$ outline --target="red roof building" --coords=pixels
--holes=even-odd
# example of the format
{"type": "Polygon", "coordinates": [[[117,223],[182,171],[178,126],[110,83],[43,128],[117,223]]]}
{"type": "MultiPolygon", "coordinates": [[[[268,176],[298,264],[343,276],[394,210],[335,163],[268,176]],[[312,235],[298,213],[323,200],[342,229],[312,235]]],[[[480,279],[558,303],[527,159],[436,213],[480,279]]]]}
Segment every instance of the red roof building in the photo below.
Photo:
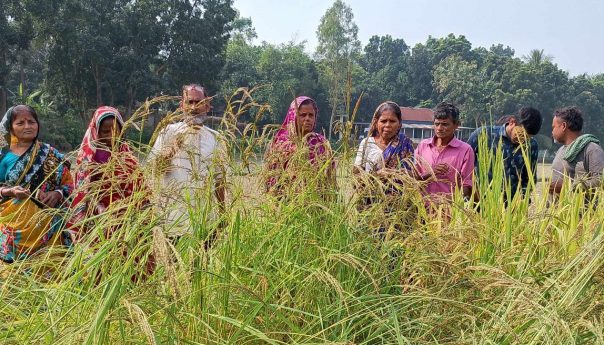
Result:
{"type": "Polygon", "coordinates": [[[433,125],[433,118],[434,112],[430,108],[425,108],[401,107],[400,107],[402,114],[402,119],[404,123],[409,123],[426,124],[433,125]]]}
{"type": "MultiPolygon", "coordinates": [[[[402,115],[402,132],[416,144],[420,142],[423,139],[432,137],[433,133],[434,113],[432,109],[426,108],[400,107],[402,115]]],[[[354,132],[359,134],[361,138],[365,137],[368,133],[370,123],[355,123],[357,130],[354,132]]],[[[459,127],[457,131],[458,138],[465,140],[468,138],[473,129],[466,127],[459,127]]]]}

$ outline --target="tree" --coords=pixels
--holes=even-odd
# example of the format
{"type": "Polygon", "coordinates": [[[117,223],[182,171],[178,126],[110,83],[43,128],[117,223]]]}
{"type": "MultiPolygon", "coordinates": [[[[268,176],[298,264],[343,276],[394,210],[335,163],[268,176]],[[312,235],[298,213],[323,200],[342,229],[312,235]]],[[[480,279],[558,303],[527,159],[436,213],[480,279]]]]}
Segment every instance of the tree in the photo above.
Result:
{"type": "Polygon", "coordinates": [[[241,36],[235,35],[228,44],[226,50],[226,56],[225,63],[221,72],[221,78],[222,82],[220,87],[221,93],[227,96],[233,92],[239,87],[251,87],[260,82],[260,77],[257,70],[257,65],[261,52],[261,48],[250,44],[241,36]]]}
{"type": "Polygon", "coordinates": [[[121,105],[128,114],[137,101],[161,92],[177,93],[183,83],[198,82],[214,86],[224,63],[224,54],[235,13],[229,0],[204,0],[192,2],[185,0],[134,0],[61,0],[50,2],[41,2],[26,0],[28,11],[36,18],[40,38],[48,48],[46,84],[49,91],[62,106],[59,111],[75,112],[86,122],[91,108],[104,104],[121,105]]]}
{"type": "Polygon", "coordinates": [[[453,102],[461,106],[461,110],[462,120],[472,120],[472,125],[477,125],[483,118],[489,104],[489,94],[486,89],[486,77],[478,67],[477,62],[469,62],[464,60],[458,55],[450,55],[434,67],[434,85],[440,99],[445,99],[453,102]]]}
{"type": "Polygon", "coordinates": [[[7,0],[0,8],[0,48],[0,88],[0,113],[5,114],[7,107],[9,81],[8,76],[15,64],[19,71],[18,78],[22,86],[25,86],[26,82],[24,70],[29,54],[25,53],[29,48],[34,35],[31,18],[20,1],[7,0]]]}
{"type": "Polygon", "coordinates": [[[239,11],[236,11],[236,16],[231,26],[232,27],[231,36],[233,39],[240,38],[244,40],[248,43],[251,43],[253,39],[257,38],[257,34],[253,26],[252,21],[250,17],[241,17],[239,11]]]}
{"type": "Polygon", "coordinates": [[[409,73],[412,84],[412,100],[418,103],[431,99],[436,103],[438,103],[437,95],[433,88],[433,73],[434,67],[447,57],[453,55],[459,55],[463,60],[470,61],[474,59],[471,43],[462,35],[456,36],[450,33],[447,37],[437,38],[429,37],[425,44],[418,43],[413,49],[409,61],[409,73]]]}
{"type": "Polygon", "coordinates": [[[433,67],[431,62],[432,60],[432,54],[426,46],[420,43],[418,43],[413,47],[411,55],[409,58],[409,75],[411,82],[411,95],[410,99],[412,103],[417,104],[427,101],[432,101],[432,71],[433,67]]]}
{"type": "Polygon", "coordinates": [[[559,69],[557,65],[549,61],[543,61],[539,63],[526,63],[519,59],[510,59],[504,66],[500,86],[493,98],[493,108],[496,113],[503,114],[515,113],[521,106],[534,106],[540,110],[544,119],[544,124],[542,131],[548,133],[551,125],[552,115],[555,108],[565,105],[571,101],[569,97],[569,84],[568,73],[559,69]]]}
{"type": "MultiPolygon", "coordinates": [[[[250,45],[241,37],[235,36],[229,43],[227,50],[227,59],[222,74],[223,80],[221,91],[226,97],[239,87],[250,87],[262,86],[254,94],[256,101],[268,103],[271,108],[273,117],[263,119],[262,123],[275,122],[280,120],[294,97],[301,94],[316,95],[320,93],[318,89],[318,75],[314,63],[304,51],[304,43],[298,43],[290,42],[286,44],[276,45],[265,43],[259,46],[250,45]]],[[[248,114],[248,120],[252,119],[255,114],[248,114]]]]}
{"type": "Polygon", "coordinates": [[[553,57],[544,53],[544,50],[532,49],[529,54],[523,56],[523,60],[530,65],[535,66],[539,66],[543,63],[549,62],[550,64],[553,60],[553,57]]]}
{"type": "Polygon", "coordinates": [[[585,127],[587,131],[597,135],[604,140],[604,74],[592,77],[585,75],[580,75],[573,78],[569,81],[570,85],[569,94],[570,100],[569,104],[575,105],[581,108],[584,114],[585,120],[585,127]]]}
{"type": "Polygon", "coordinates": [[[319,62],[322,83],[326,85],[329,95],[329,103],[332,110],[329,125],[329,138],[331,138],[335,116],[339,111],[342,120],[349,104],[349,100],[353,67],[358,60],[360,52],[360,42],[357,36],[359,27],[353,22],[354,16],[350,7],[340,0],[336,0],[321,18],[320,24],[317,30],[318,44],[316,55],[319,62]]]}
{"type": "Polygon", "coordinates": [[[360,63],[361,67],[366,71],[366,77],[362,84],[362,89],[364,92],[363,104],[361,107],[362,114],[371,115],[376,105],[386,100],[392,100],[397,102],[402,105],[406,105],[410,103],[408,67],[409,48],[403,39],[393,39],[390,35],[380,37],[376,36],[371,37],[368,43],[364,48],[364,53],[361,58],[360,63]]]}
{"type": "Polygon", "coordinates": [[[268,44],[264,44],[257,67],[258,72],[262,80],[266,83],[267,87],[261,91],[266,95],[265,99],[269,102],[273,110],[273,114],[278,116],[279,119],[285,114],[290,103],[295,96],[302,94],[313,95],[317,87],[317,74],[313,63],[309,57],[304,51],[304,43],[298,43],[290,42],[290,43],[278,46],[268,44]]]}
{"type": "Polygon", "coordinates": [[[4,5],[0,7],[0,46],[4,47],[0,51],[0,113],[5,114],[7,107],[7,78],[9,70],[9,66],[8,63],[10,48],[14,43],[14,29],[12,28],[9,10],[9,7],[4,5]]]}
{"type": "Polygon", "coordinates": [[[219,83],[217,78],[225,62],[225,49],[229,39],[232,28],[232,23],[236,16],[236,12],[232,7],[232,0],[202,0],[198,1],[180,0],[171,0],[167,9],[163,16],[163,20],[167,25],[166,43],[163,50],[166,73],[165,79],[170,90],[176,90],[184,83],[201,82],[211,89],[217,87],[219,83]]]}
{"type": "Polygon", "coordinates": [[[513,58],[515,53],[513,49],[508,46],[506,47],[500,44],[496,45],[492,45],[488,50],[486,48],[480,47],[475,48],[472,53],[477,64],[480,69],[493,80],[499,82],[503,71],[503,68],[508,61],[513,58]]]}

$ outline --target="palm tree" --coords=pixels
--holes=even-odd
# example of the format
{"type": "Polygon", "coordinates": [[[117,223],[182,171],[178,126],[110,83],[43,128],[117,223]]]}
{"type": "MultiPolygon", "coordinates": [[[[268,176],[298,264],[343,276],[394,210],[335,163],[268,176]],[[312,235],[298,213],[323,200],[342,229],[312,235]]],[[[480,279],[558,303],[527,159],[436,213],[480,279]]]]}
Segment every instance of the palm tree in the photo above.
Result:
{"type": "Polygon", "coordinates": [[[553,60],[553,56],[545,54],[543,49],[540,50],[536,49],[532,49],[529,54],[522,57],[523,60],[530,65],[538,66],[546,62],[552,62],[553,60]]]}

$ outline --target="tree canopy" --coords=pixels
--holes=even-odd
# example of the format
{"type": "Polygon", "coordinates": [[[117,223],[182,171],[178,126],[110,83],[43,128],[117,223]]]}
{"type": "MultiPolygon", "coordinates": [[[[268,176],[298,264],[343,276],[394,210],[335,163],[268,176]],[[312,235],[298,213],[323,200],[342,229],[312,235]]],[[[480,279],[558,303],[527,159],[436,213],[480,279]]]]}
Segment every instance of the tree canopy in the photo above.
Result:
{"type": "Polygon", "coordinates": [[[58,0],[52,1],[6,0],[0,10],[0,109],[22,101],[34,102],[44,108],[43,121],[62,125],[49,127],[52,139],[68,147],[78,145],[84,127],[94,108],[102,104],[117,106],[127,116],[145,99],[163,94],[179,94],[181,85],[192,82],[204,84],[217,98],[218,110],[221,102],[239,87],[257,87],[257,99],[270,105],[271,113],[261,123],[279,123],[294,95],[305,94],[317,99],[320,109],[319,124],[327,133],[335,119],[350,119],[357,98],[363,95],[355,120],[369,121],[376,106],[387,99],[405,106],[432,106],[445,99],[459,104],[466,126],[475,126],[515,111],[522,106],[535,106],[546,116],[542,133],[549,135],[552,114],[555,108],[575,104],[583,109],[590,131],[604,138],[604,74],[570,76],[555,63],[556,59],[537,47],[526,56],[516,56],[513,48],[499,44],[488,47],[476,47],[463,35],[450,34],[444,37],[430,37],[410,48],[403,38],[388,35],[371,37],[365,46],[361,46],[352,8],[340,0],[336,0],[322,17],[316,32],[319,44],[313,54],[307,51],[305,42],[289,42],[284,44],[258,43],[251,18],[242,18],[234,8],[231,0],[58,0]]]}

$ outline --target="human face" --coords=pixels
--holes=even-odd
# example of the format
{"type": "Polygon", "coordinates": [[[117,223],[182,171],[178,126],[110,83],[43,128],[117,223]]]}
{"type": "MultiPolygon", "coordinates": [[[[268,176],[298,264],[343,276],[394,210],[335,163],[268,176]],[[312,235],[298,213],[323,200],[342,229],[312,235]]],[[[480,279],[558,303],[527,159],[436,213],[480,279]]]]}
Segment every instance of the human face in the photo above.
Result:
{"type": "Polygon", "coordinates": [[[399,131],[401,127],[401,122],[392,110],[387,109],[382,112],[377,121],[377,126],[378,136],[385,142],[389,142],[399,131]]]}
{"type": "Polygon", "coordinates": [[[523,126],[517,124],[515,119],[512,118],[508,123],[506,129],[510,138],[510,140],[513,144],[517,145],[517,144],[526,142],[528,140],[529,136],[526,130],[523,126]]]}
{"type": "Polygon", "coordinates": [[[445,119],[434,119],[434,131],[437,138],[442,139],[450,139],[454,137],[456,131],[459,126],[459,124],[454,121],[450,116],[445,119]]]}
{"type": "Polygon", "coordinates": [[[314,128],[315,124],[315,120],[316,114],[315,109],[312,104],[304,104],[299,107],[298,113],[296,118],[296,122],[297,128],[299,133],[303,136],[311,132],[314,128]]]}
{"type": "Polygon", "coordinates": [[[553,138],[556,143],[564,143],[565,141],[565,135],[567,126],[566,122],[562,121],[562,120],[555,116],[554,115],[552,122],[552,136],[553,138]]]}
{"type": "Polygon", "coordinates": [[[210,105],[209,101],[201,102],[207,98],[203,91],[194,88],[183,91],[183,97],[182,102],[183,110],[193,115],[203,115],[207,113],[210,109],[210,105]]]}
{"type": "Polygon", "coordinates": [[[14,116],[12,124],[12,134],[21,142],[32,142],[37,137],[39,124],[35,119],[32,114],[25,110],[17,112],[14,116]]]}
{"type": "Polygon", "coordinates": [[[104,145],[108,147],[112,147],[112,143],[115,139],[113,138],[118,138],[119,134],[119,123],[114,119],[116,118],[112,116],[106,118],[101,121],[98,131],[98,140],[104,145]]]}

